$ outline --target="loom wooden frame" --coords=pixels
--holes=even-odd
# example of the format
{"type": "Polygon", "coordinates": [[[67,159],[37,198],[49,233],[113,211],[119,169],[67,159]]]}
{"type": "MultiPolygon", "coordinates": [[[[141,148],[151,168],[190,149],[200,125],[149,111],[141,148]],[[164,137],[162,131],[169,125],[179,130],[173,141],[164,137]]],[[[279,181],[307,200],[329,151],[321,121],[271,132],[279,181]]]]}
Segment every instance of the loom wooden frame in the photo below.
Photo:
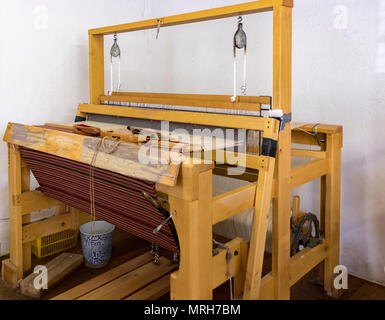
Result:
{"type": "MultiPolygon", "coordinates": [[[[333,269],[339,262],[339,210],[340,188],[340,150],[342,146],[342,126],[317,125],[318,136],[323,140],[321,151],[291,149],[291,142],[307,145],[316,145],[316,139],[303,131],[313,132],[313,126],[309,125],[292,132],[289,122],[279,134],[278,159],[271,190],[265,186],[273,176],[260,179],[257,186],[252,184],[215,198],[206,195],[211,194],[212,165],[183,165],[177,187],[156,186],[159,190],[169,195],[171,209],[186,213],[183,218],[174,220],[182,236],[183,250],[188,253],[181,261],[180,270],[171,275],[171,298],[176,299],[190,298],[199,299],[211,299],[212,289],[226,280],[225,274],[224,251],[211,259],[211,245],[204,249],[211,240],[209,236],[213,224],[255,205],[258,186],[263,188],[259,197],[273,199],[273,248],[272,271],[261,279],[259,288],[260,275],[246,275],[247,245],[240,239],[234,239],[229,245],[233,251],[237,250],[240,254],[233,259],[235,293],[239,296],[244,290],[244,279],[257,279],[246,298],[279,299],[289,299],[291,286],[322,261],[325,270],[323,274],[325,290],[331,295],[338,295],[333,286],[333,269]],[[322,244],[312,249],[308,248],[290,258],[290,193],[293,188],[321,177],[321,225],[326,237],[322,244]],[[291,155],[317,159],[295,168],[291,168],[291,155]],[[206,268],[219,270],[215,273],[205,272],[206,268]],[[224,206],[229,209],[225,213],[221,210],[224,206]],[[196,234],[206,235],[197,239],[196,234]],[[242,201],[237,203],[234,199],[242,201]]],[[[291,113],[291,64],[292,0],[261,0],[253,2],[133,23],[89,30],[90,60],[90,106],[80,105],[76,116],[84,117],[87,112],[105,108],[104,114],[110,114],[107,106],[98,105],[104,97],[104,35],[156,28],[159,20],[162,27],[269,11],[273,11],[273,108],[281,109],[286,113],[291,113]]],[[[8,144],[9,150],[10,259],[3,262],[3,279],[12,284],[22,278],[23,270],[30,269],[30,243],[23,243],[23,221],[28,223],[29,213],[51,206],[56,202],[37,191],[28,191],[29,170],[21,158],[16,146],[8,144]]],[[[227,96],[136,93],[115,93],[114,96],[143,97],[154,99],[175,99],[179,101],[203,100],[223,102],[227,96]]],[[[258,108],[261,104],[271,103],[269,97],[238,97],[237,103],[248,108],[253,104],[258,108]]],[[[259,160],[247,158],[248,167],[262,169],[259,160]]],[[[265,170],[260,170],[266,175],[275,163],[269,159],[265,170]]],[[[71,210],[73,227],[77,227],[76,210],[71,210]]],[[[170,120],[176,121],[181,113],[169,113],[170,120]]],[[[256,120],[254,126],[262,127],[263,120],[256,120]]],[[[141,109],[136,117],[144,115],[141,109]]]]}

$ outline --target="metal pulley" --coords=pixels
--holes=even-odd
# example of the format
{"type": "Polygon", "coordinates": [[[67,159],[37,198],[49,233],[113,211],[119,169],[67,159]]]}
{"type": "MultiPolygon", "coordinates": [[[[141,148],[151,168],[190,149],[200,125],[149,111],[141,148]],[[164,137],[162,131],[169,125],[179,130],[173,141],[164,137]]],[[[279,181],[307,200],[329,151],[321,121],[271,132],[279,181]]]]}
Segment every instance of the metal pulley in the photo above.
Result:
{"type": "Polygon", "coordinates": [[[238,17],[238,26],[236,31],[233,37],[233,96],[231,97],[231,101],[234,102],[236,101],[236,50],[239,49],[244,49],[243,75],[243,81],[241,87],[241,91],[243,95],[245,95],[247,86],[246,81],[246,64],[247,42],[247,36],[244,30],[243,29],[243,19],[240,15],[240,17],[238,17]]]}
{"type": "Polygon", "coordinates": [[[114,42],[110,50],[110,55],[115,58],[120,57],[120,53],[121,54],[119,45],[117,43],[117,36],[115,33],[113,38],[114,42]]]}
{"type": "Polygon", "coordinates": [[[120,91],[121,81],[121,67],[120,63],[121,51],[119,46],[117,42],[117,34],[115,33],[113,38],[114,42],[110,50],[110,90],[107,94],[112,95],[113,91],[119,92],[120,91]],[[113,84],[113,58],[117,58],[118,60],[118,82],[117,86],[114,91],[113,84]]]}
{"type": "Polygon", "coordinates": [[[243,21],[242,17],[238,17],[238,28],[234,35],[234,39],[233,37],[234,43],[234,57],[236,54],[236,48],[240,49],[244,48],[246,52],[247,42],[247,36],[244,30],[243,29],[243,25],[242,21],[243,21]]]}

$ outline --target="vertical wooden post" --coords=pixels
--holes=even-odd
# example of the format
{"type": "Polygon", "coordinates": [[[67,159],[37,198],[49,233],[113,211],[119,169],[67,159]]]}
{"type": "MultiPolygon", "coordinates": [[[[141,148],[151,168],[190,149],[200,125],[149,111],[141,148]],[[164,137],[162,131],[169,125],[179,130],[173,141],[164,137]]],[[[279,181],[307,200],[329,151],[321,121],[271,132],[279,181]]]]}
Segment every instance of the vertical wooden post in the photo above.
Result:
{"type": "Polygon", "coordinates": [[[341,170],[341,157],[342,133],[335,134],[327,134],[327,149],[329,157],[329,173],[326,177],[325,204],[325,242],[329,250],[324,263],[324,286],[325,290],[329,295],[337,297],[339,293],[334,287],[333,283],[334,279],[334,269],[339,263],[340,228],[340,192],[341,170]]]}
{"type": "MultiPolygon", "coordinates": [[[[30,170],[26,162],[22,159],[21,160],[21,191],[24,192],[30,191],[30,170]]],[[[31,269],[31,242],[28,242],[23,244],[23,271],[27,271],[31,269]]],[[[24,215],[22,218],[22,224],[29,223],[30,221],[30,215],[28,214],[29,215],[24,215]]]]}
{"type": "Polygon", "coordinates": [[[23,254],[22,231],[22,221],[20,201],[20,196],[22,192],[22,179],[21,158],[19,150],[12,144],[8,144],[8,172],[9,194],[9,222],[10,244],[10,262],[17,268],[17,280],[21,279],[23,275],[23,254]]]}
{"type": "MultiPolygon", "coordinates": [[[[290,249],[290,208],[291,192],[289,187],[290,183],[291,157],[291,123],[287,123],[284,130],[280,132],[276,168],[277,190],[277,196],[273,200],[273,228],[272,251],[273,256],[272,261],[272,273],[274,281],[274,294],[276,299],[290,299],[289,271],[290,249]]],[[[274,36],[273,45],[273,107],[276,109],[282,109],[285,114],[291,113],[291,71],[292,27],[292,8],[284,6],[275,6],[273,13],[273,32],[274,36]]]]}
{"type": "MultiPolygon", "coordinates": [[[[325,235],[325,215],[326,207],[325,209],[326,197],[326,177],[325,175],[320,178],[320,235],[323,236],[325,235]]],[[[317,275],[317,279],[316,279],[319,283],[323,283],[324,281],[324,263],[321,263],[318,267],[317,275]]],[[[321,151],[326,151],[326,143],[322,143],[324,144],[321,144],[321,151]]]]}
{"type": "Polygon", "coordinates": [[[70,207],[71,219],[71,229],[76,230],[79,228],[79,220],[80,210],[76,209],[77,208],[70,207]]]}
{"type": "Polygon", "coordinates": [[[177,213],[174,217],[173,216],[178,235],[180,247],[180,265],[179,270],[173,273],[170,280],[171,290],[171,299],[197,299],[199,300],[212,299],[212,287],[213,283],[212,274],[212,169],[202,172],[197,172],[193,169],[187,171],[182,168],[184,176],[183,178],[184,182],[182,187],[189,184],[197,185],[199,189],[197,199],[189,200],[185,200],[169,196],[170,208],[172,213],[175,209],[177,213]],[[197,184],[192,180],[198,180],[197,184]]]}
{"type": "Polygon", "coordinates": [[[97,35],[89,34],[89,56],[90,92],[90,104],[99,104],[99,97],[104,94],[104,35],[97,35]]]}

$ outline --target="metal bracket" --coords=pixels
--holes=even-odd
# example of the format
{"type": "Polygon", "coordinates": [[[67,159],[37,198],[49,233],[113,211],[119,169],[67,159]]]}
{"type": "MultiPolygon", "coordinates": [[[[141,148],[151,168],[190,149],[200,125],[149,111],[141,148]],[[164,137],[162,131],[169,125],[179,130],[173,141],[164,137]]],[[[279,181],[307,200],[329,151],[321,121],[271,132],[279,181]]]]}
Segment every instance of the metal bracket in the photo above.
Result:
{"type": "Polygon", "coordinates": [[[280,121],[280,126],[279,131],[285,130],[284,129],[286,124],[292,121],[292,114],[290,113],[286,113],[288,114],[284,114],[280,117],[276,118],[277,119],[280,121]]]}
{"type": "Polygon", "coordinates": [[[276,157],[277,149],[277,140],[272,139],[268,138],[263,138],[262,143],[262,150],[261,155],[270,157],[274,158],[276,157]]]}
{"type": "Polygon", "coordinates": [[[75,122],[87,121],[85,120],[87,120],[86,117],[78,116],[75,117],[75,122]]]}

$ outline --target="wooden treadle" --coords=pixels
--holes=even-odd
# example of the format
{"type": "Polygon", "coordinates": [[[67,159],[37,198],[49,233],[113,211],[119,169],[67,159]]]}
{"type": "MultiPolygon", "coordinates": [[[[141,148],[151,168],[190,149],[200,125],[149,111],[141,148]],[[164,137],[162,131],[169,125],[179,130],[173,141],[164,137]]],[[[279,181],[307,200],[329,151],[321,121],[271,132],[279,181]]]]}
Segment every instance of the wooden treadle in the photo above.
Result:
{"type": "Polygon", "coordinates": [[[52,300],[120,300],[124,299],[133,300],[150,300],[159,298],[168,292],[170,284],[169,277],[170,272],[177,268],[177,264],[172,264],[167,258],[160,257],[158,266],[152,262],[153,256],[148,252],[125,263],[71,289],[52,298],[52,300]]]}

